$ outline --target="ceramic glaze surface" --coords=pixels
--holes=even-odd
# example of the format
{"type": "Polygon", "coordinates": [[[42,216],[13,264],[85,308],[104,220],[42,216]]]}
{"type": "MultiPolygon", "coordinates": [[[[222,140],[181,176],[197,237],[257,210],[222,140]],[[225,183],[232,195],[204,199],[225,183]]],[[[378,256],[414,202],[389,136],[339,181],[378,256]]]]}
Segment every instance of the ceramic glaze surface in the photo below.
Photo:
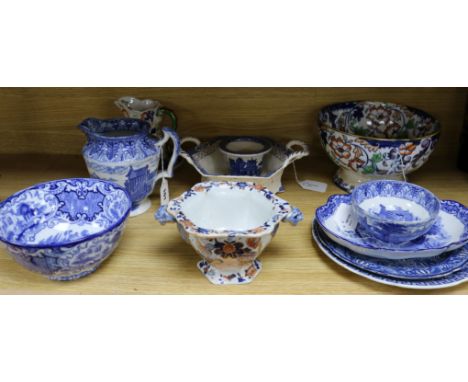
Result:
{"type": "Polygon", "coordinates": [[[385,243],[402,243],[411,241],[428,232],[436,220],[440,207],[438,199],[428,190],[410,183],[394,181],[371,181],[357,186],[352,193],[352,205],[358,221],[357,229],[363,238],[367,236],[380,240],[385,243]]]}
{"type": "Polygon", "coordinates": [[[180,143],[177,135],[172,129],[163,128],[164,137],[161,141],[149,134],[150,127],[146,122],[135,119],[121,119],[101,120],[90,118],[82,122],[79,127],[87,136],[88,140],[82,151],[89,172],[92,177],[112,181],[126,188],[132,201],[132,215],[136,215],[147,210],[150,205],[148,197],[152,192],[156,181],[162,177],[171,177],[174,163],[180,151],[180,143]],[[158,173],[158,168],[160,157],[160,147],[166,143],[170,138],[176,146],[167,170],[158,173]]]}
{"type": "Polygon", "coordinates": [[[334,178],[335,183],[344,190],[351,191],[357,184],[374,179],[401,179],[403,170],[406,175],[422,166],[426,162],[433,151],[439,139],[440,127],[438,121],[424,111],[400,105],[387,103],[362,101],[333,104],[322,109],[319,114],[320,137],[322,145],[332,161],[337,164],[340,168],[334,178]]]}
{"type": "MultiPolygon", "coordinates": [[[[468,261],[468,247],[463,247],[456,250],[444,253],[438,256],[427,258],[417,259],[407,259],[395,260],[381,259],[360,255],[343,246],[336,245],[337,250],[333,253],[342,260],[359,268],[374,273],[395,278],[408,279],[429,279],[444,276],[448,274],[461,269],[468,261]]],[[[324,234],[318,226],[318,229],[322,237],[324,234]]]]}
{"type": "Polygon", "coordinates": [[[229,137],[231,138],[226,138],[220,142],[219,148],[222,153],[229,164],[229,171],[230,175],[251,176],[259,176],[262,171],[264,157],[272,148],[272,142],[264,138],[254,137],[229,137]]]}
{"type": "Polygon", "coordinates": [[[266,154],[263,159],[263,163],[261,172],[259,176],[234,175],[230,175],[230,171],[229,166],[219,148],[220,143],[227,138],[234,138],[232,137],[218,137],[206,142],[202,143],[196,138],[190,137],[186,137],[181,140],[182,144],[190,142],[195,143],[195,147],[191,149],[181,150],[181,156],[189,162],[202,176],[202,180],[211,181],[238,181],[251,182],[263,185],[274,193],[282,192],[284,189],[281,182],[281,178],[284,170],[288,165],[296,160],[309,155],[308,146],[303,142],[294,140],[285,145],[280,144],[273,142],[271,151],[266,154]],[[299,150],[294,149],[298,146],[299,150]]]}
{"type": "Polygon", "coordinates": [[[434,224],[426,234],[412,241],[400,245],[382,242],[367,236],[362,237],[356,229],[358,222],[352,209],[351,200],[351,195],[333,195],[328,199],[327,203],[316,210],[316,219],[328,237],[334,241],[360,254],[380,258],[395,259],[418,258],[437,256],[444,252],[460,248],[468,242],[468,209],[460,203],[449,200],[440,200],[440,212],[434,224]]]}
{"type": "Polygon", "coordinates": [[[131,207],[131,202],[126,191],[114,183],[93,179],[78,178],[53,181],[37,185],[14,194],[0,204],[0,240],[6,244],[8,252],[21,264],[31,270],[57,280],[69,280],[81,277],[94,271],[113,251],[118,243],[131,207]]]}
{"type": "Polygon", "coordinates": [[[261,265],[257,258],[269,243],[277,231],[280,221],[285,220],[293,224],[300,222],[303,218],[302,213],[285,201],[277,197],[265,187],[251,183],[243,182],[206,182],[197,184],[179,197],[170,201],[166,212],[158,211],[155,218],[163,224],[169,221],[167,213],[176,221],[180,233],[183,239],[190,244],[203,259],[198,265],[202,273],[214,284],[240,284],[252,281],[261,269],[261,265]]]}
{"type": "MultiPolygon", "coordinates": [[[[321,234],[318,224],[313,223],[312,234],[314,239],[324,254],[337,264],[350,271],[369,280],[388,285],[397,287],[413,289],[435,289],[446,288],[458,285],[468,281],[468,266],[466,262],[460,270],[452,272],[440,277],[425,279],[405,279],[390,277],[373,273],[355,266],[341,259],[337,254],[344,248],[330,239],[325,235],[321,234]]],[[[468,250],[465,246],[464,250],[468,250]]]]}
{"type": "Polygon", "coordinates": [[[169,116],[171,120],[173,129],[176,130],[177,126],[176,118],[173,112],[161,105],[160,101],[149,99],[143,99],[143,100],[130,96],[124,96],[115,101],[114,103],[122,112],[125,117],[139,119],[148,123],[154,131],[159,131],[160,125],[165,114],[169,116]]]}

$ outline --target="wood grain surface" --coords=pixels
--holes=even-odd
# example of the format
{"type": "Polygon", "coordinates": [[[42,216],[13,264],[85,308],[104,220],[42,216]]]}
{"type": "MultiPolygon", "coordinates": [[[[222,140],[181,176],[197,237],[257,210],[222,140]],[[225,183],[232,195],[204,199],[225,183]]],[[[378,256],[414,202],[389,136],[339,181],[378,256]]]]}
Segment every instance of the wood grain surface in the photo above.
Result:
{"type": "Polygon", "coordinates": [[[424,109],[440,120],[443,134],[433,157],[455,162],[464,109],[465,89],[447,88],[0,88],[0,153],[37,153],[78,155],[86,139],[76,127],[83,119],[92,116],[100,118],[119,117],[120,113],[113,104],[114,100],[124,95],[154,98],[175,111],[179,120],[179,131],[181,136],[191,135],[203,138],[226,134],[252,134],[265,135],[279,140],[300,139],[310,143],[313,156],[325,156],[318,140],[316,119],[320,108],[331,103],[352,100],[380,100],[405,104],[424,109]]]}
{"type": "MultiPolygon", "coordinates": [[[[42,276],[28,271],[14,261],[2,247],[0,251],[0,294],[7,294],[404,294],[468,294],[468,283],[453,288],[430,291],[415,291],[386,286],[364,279],[338,266],[321,253],[311,236],[311,221],[317,208],[325,202],[329,195],[342,192],[329,181],[335,169],[330,161],[310,157],[298,161],[299,177],[328,182],[327,193],[304,191],[295,183],[291,166],[287,169],[284,176],[286,191],[281,196],[304,211],[305,220],[295,227],[282,223],[277,234],[260,258],[263,264],[263,270],[251,284],[238,286],[216,286],[209,283],[196,267],[198,258],[193,249],[182,241],[175,226],[171,224],[161,225],[154,220],[153,214],[158,205],[158,194],[153,194],[151,210],[140,216],[130,219],[120,245],[114,253],[94,274],[79,280],[68,282],[50,281],[42,276]]],[[[81,156],[37,155],[0,155],[0,200],[20,189],[42,181],[67,177],[88,176],[81,156]]],[[[430,189],[440,198],[457,200],[468,206],[468,174],[457,171],[442,161],[433,160],[412,175],[410,180],[430,189]]],[[[193,168],[184,163],[170,183],[172,197],[178,195],[200,179],[193,168]]]]}

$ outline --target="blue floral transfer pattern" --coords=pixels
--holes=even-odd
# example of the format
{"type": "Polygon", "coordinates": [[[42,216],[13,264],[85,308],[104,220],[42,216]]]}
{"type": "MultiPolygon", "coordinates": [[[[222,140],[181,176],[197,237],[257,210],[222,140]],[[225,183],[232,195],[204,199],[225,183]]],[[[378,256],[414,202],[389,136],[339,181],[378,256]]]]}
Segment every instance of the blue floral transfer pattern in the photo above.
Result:
{"type": "Polygon", "coordinates": [[[95,179],[75,178],[43,183],[21,191],[11,196],[0,204],[0,240],[6,244],[8,252],[20,263],[29,269],[43,274],[52,279],[68,280],[80,277],[93,271],[116,247],[131,207],[131,202],[126,191],[116,184],[95,179]]]}
{"type": "Polygon", "coordinates": [[[317,244],[325,255],[333,261],[344,268],[360,276],[373,281],[384,284],[397,287],[413,289],[436,289],[452,287],[464,283],[468,281],[468,263],[465,263],[460,269],[439,277],[424,279],[405,279],[386,276],[364,270],[343,260],[337,256],[337,252],[341,247],[321,233],[319,225],[315,223],[312,226],[312,234],[317,244]]]}
{"type": "MultiPolygon", "coordinates": [[[[441,217],[437,218],[435,223],[427,233],[421,237],[410,242],[398,246],[390,243],[386,244],[368,237],[364,238],[351,226],[347,225],[349,229],[336,232],[331,232],[331,234],[349,243],[361,247],[382,250],[400,252],[415,252],[433,249],[452,250],[464,245],[468,242],[468,209],[463,205],[455,201],[449,200],[440,200],[440,211],[451,215],[463,224],[464,229],[459,239],[454,242],[449,241],[450,236],[445,230],[441,217]]],[[[320,207],[316,211],[316,218],[321,227],[329,231],[327,220],[335,214],[342,204],[349,206],[349,213],[351,213],[351,195],[332,195],[328,200],[326,204],[320,207]]]]}

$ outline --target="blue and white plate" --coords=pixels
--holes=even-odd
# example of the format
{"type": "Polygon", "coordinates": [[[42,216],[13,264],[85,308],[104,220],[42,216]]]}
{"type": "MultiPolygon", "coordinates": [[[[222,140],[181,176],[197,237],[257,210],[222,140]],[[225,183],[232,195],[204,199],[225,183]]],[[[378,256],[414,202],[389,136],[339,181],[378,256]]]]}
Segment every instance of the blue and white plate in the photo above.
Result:
{"type": "MultiPolygon", "coordinates": [[[[406,279],[431,279],[448,275],[450,273],[460,270],[464,265],[468,263],[468,245],[453,251],[444,253],[444,254],[430,258],[393,260],[381,259],[360,255],[343,246],[335,244],[333,253],[342,260],[361,269],[374,273],[395,278],[406,279]]],[[[318,231],[321,237],[325,235],[319,225],[318,231]]]]}
{"type": "Polygon", "coordinates": [[[325,205],[318,208],[316,212],[316,218],[321,227],[329,238],[359,254],[384,259],[403,259],[431,257],[440,255],[445,252],[457,249],[468,243],[468,209],[463,205],[453,200],[441,200],[440,205],[440,211],[435,223],[428,233],[410,242],[399,245],[386,243],[370,237],[363,238],[356,230],[357,222],[352,210],[351,195],[344,195],[340,194],[331,196],[325,205]]]}
{"type": "Polygon", "coordinates": [[[468,265],[466,264],[459,271],[453,272],[445,276],[432,279],[418,280],[409,280],[394,278],[373,273],[359,268],[342,260],[336,254],[340,246],[331,240],[325,235],[321,235],[319,231],[320,227],[314,220],[312,231],[312,235],[323,253],[333,261],[344,268],[360,276],[376,282],[392,286],[411,289],[438,289],[452,287],[468,281],[468,265]]]}

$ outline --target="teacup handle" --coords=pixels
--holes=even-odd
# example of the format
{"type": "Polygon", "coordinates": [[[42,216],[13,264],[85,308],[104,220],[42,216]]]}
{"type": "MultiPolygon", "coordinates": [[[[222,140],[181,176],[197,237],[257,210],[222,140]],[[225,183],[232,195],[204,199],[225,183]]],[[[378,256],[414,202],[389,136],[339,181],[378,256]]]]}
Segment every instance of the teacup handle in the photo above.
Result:
{"type": "Polygon", "coordinates": [[[173,142],[174,147],[170,161],[166,170],[160,172],[156,177],[156,181],[162,178],[171,178],[173,175],[173,168],[176,161],[180,153],[180,140],[177,134],[174,130],[167,127],[162,128],[163,138],[157,142],[158,147],[162,147],[170,138],[173,142]]]}
{"type": "Polygon", "coordinates": [[[304,216],[302,212],[296,207],[292,207],[291,212],[290,212],[281,220],[291,223],[292,225],[296,225],[304,219],[304,216]]]}
{"type": "Polygon", "coordinates": [[[177,129],[177,118],[173,111],[163,106],[158,109],[157,113],[157,117],[166,115],[170,118],[171,122],[171,128],[176,131],[177,129]]]}

